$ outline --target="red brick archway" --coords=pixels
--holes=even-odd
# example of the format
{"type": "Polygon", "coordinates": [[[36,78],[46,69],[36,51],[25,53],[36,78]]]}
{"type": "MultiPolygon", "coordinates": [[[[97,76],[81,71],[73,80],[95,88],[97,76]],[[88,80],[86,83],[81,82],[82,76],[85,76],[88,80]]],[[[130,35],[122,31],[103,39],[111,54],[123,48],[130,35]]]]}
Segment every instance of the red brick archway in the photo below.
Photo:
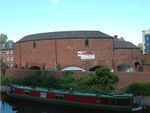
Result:
{"type": "Polygon", "coordinates": [[[40,67],[36,66],[32,66],[28,69],[33,70],[40,70],[40,67]]]}
{"type": "Polygon", "coordinates": [[[98,67],[99,69],[99,65],[94,67],[93,66],[90,70],[89,68],[89,71],[95,71],[98,67]]]}

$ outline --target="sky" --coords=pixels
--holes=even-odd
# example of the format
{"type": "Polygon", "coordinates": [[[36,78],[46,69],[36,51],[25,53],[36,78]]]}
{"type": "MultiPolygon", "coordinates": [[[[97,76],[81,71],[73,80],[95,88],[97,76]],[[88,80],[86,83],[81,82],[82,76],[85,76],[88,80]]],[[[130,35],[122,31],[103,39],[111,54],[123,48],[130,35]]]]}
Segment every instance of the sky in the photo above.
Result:
{"type": "Polygon", "coordinates": [[[105,33],[111,36],[118,35],[119,38],[123,36],[125,40],[130,41],[136,45],[142,42],[142,30],[150,29],[150,0],[0,0],[0,33],[3,33],[7,35],[9,40],[14,40],[15,42],[19,40],[23,37],[27,35],[38,33],[58,31],[84,30],[97,30],[105,33]]]}

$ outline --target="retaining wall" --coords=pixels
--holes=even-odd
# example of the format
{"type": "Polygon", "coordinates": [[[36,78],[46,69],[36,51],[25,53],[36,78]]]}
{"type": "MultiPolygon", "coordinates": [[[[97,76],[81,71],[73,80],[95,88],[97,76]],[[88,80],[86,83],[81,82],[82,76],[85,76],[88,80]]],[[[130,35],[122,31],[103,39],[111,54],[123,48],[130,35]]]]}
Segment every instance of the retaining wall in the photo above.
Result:
{"type": "MultiPolygon", "coordinates": [[[[119,83],[118,81],[117,86],[122,87],[126,86],[134,82],[142,81],[143,82],[150,82],[150,72],[131,72],[133,73],[125,72],[115,72],[119,78],[119,83]]],[[[8,69],[7,68],[6,73],[7,76],[18,77],[30,76],[35,74],[35,71],[34,70],[18,69],[8,69]]],[[[41,71],[42,74],[46,73],[53,76],[57,77],[61,77],[63,73],[63,71],[51,71],[49,72],[41,71]]],[[[89,73],[87,72],[74,72],[73,75],[74,77],[78,77],[85,76],[89,73]]]]}

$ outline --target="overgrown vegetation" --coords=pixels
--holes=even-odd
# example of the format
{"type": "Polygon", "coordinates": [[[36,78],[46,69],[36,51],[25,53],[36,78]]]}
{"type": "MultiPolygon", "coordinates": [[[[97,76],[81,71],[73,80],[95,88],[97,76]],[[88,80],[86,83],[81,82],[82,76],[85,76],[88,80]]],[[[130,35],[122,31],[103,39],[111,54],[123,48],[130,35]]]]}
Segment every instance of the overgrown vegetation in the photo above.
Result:
{"type": "Polygon", "coordinates": [[[7,76],[5,76],[5,70],[8,68],[6,64],[2,63],[2,62],[1,60],[0,67],[0,84],[3,85],[10,85],[12,80],[12,78],[7,76]]]}
{"type": "Polygon", "coordinates": [[[23,85],[43,87],[52,88],[70,89],[74,90],[87,91],[109,91],[114,89],[115,87],[115,83],[119,80],[117,76],[112,73],[111,73],[110,69],[105,66],[100,66],[96,71],[89,74],[85,76],[79,78],[75,78],[71,75],[73,75],[73,72],[71,71],[64,71],[63,75],[59,78],[56,78],[52,76],[47,74],[48,73],[43,74],[42,75],[40,71],[36,71],[36,73],[32,76],[25,77],[23,78],[19,78],[12,80],[12,83],[23,85]]]}
{"type": "Polygon", "coordinates": [[[2,62],[2,59],[0,59],[0,75],[5,75],[5,72],[8,67],[5,63],[2,62]]]}
{"type": "Polygon", "coordinates": [[[110,69],[105,66],[100,66],[99,69],[98,67],[94,73],[89,73],[91,74],[78,78],[74,78],[70,75],[66,76],[64,76],[64,78],[62,82],[62,88],[71,88],[76,90],[87,91],[109,91],[114,89],[115,87],[115,83],[119,80],[117,76],[112,73],[111,73],[110,69]]]}
{"type": "Polygon", "coordinates": [[[35,87],[33,86],[38,87],[36,86],[40,87],[53,88],[58,88],[59,82],[60,81],[59,78],[55,78],[50,76],[51,75],[47,75],[45,72],[45,74],[41,74],[41,72],[40,71],[36,71],[34,75],[32,76],[26,76],[28,77],[14,79],[13,82],[15,84],[24,85],[31,86],[35,87]]]}
{"type": "Polygon", "coordinates": [[[146,96],[150,96],[150,82],[138,82],[130,84],[127,88],[127,92],[130,93],[132,93],[136,96],[144,96],[142,95],[146,96]]]}
{"type": "Polygon", "coordinates": [[[8,85],[9,86],[12,82],[13,79],[10,77],[4,75],[0,75],[0,80],[1,78],[0,84],[3,85],[8,85]]]}

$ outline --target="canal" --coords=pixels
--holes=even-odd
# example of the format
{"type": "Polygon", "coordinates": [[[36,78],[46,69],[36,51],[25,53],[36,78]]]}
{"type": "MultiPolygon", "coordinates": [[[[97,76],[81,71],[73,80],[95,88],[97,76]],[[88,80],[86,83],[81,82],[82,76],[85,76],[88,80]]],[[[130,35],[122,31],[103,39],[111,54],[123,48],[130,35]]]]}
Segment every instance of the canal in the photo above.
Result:
{"type": "MultiPolygon", "coordinates": [[[[79,108],[67,107],[55,105],[51,105],[44,103],[40,103],[28,101],[18,100],[10,98],[4,95],[1,95],[0,106],[0,113],[123,113],[121,112],[107,111],[99,110],[83,109],[79,108]]],[[[150,108],[148,108],[139,112],[137,113],[150,113],[150,108]]]]}

